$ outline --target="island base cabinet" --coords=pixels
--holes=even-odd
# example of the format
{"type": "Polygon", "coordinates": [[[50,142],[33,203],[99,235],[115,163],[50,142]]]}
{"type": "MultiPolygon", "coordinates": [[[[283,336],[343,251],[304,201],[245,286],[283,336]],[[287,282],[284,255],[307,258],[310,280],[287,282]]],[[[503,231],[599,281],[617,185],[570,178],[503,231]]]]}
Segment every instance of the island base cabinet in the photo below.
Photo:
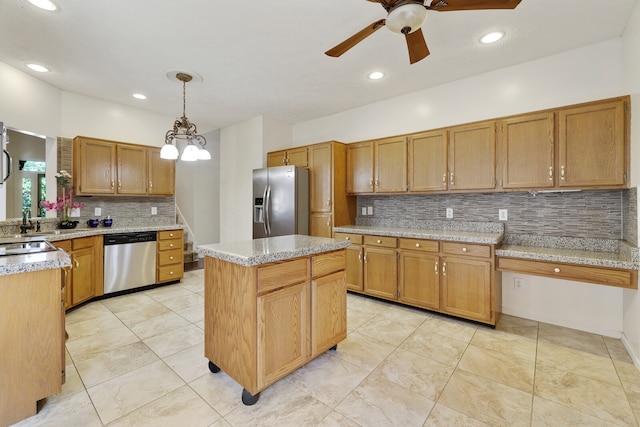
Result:
{"type": "Polygon", "coordinates": [[[5,427],[36,414],[38,400],[60,392],[64,377],[64,320],[62,275],[59,268],[11,275],[0,276],[0,365],[2,369],[0,376],[0,426],[5,427]]]}
{"type": "Polygon", "coordinates": [[[312,295],[312,355],[316,355],[328,350],[338,342],[346,338],[347,333],[346,308],[346,295],[345,272],[339,272],[313,280],[311,285],[312,295]]]}

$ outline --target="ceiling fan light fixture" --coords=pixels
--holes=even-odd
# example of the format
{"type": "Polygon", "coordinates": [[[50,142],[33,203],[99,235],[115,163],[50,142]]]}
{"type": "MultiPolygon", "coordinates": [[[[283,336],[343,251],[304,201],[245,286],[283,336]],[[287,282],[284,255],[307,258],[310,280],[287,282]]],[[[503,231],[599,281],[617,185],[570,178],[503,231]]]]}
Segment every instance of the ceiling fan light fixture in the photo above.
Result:
{"type": "Polygon", "coordinates": [[[495,31],[487,34],[483,36],[480,40],[481,43],[485,44],[489,44],[494,43],[498,41],[504,37],[504,32],[499,31],[495,31]]]}
{"type": "Polygon", "coordinates": [[[386,19],[386,27],[391,31],[398,34],[404,34],[403,31],[405,28],[409,28],[408,33],[412,33],[421,27],[427,18],[427,10],[422,3],[409,3],[398,6],[390,11],[386,19]]]}

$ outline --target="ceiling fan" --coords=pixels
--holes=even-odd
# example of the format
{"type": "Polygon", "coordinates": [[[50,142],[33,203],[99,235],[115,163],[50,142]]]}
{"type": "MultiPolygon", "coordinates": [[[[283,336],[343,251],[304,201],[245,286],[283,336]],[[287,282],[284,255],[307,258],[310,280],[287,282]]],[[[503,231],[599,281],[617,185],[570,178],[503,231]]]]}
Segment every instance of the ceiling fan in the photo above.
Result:
{"type": "Polygon", "coordinates": [[[426,4],[428,0],[367,0],[371,2],[380,3],[387,12],[387,18],[378,20],[326,52],[327,56],[338,57],[385,25],[391,31],[405,36],[411,64],[415,63],[425,58],[430,53],[421,29],[429,10],[440,12],[467,10],[496,9],[514,9],[522,0],[431,0],[430,5],[426,4]]]}

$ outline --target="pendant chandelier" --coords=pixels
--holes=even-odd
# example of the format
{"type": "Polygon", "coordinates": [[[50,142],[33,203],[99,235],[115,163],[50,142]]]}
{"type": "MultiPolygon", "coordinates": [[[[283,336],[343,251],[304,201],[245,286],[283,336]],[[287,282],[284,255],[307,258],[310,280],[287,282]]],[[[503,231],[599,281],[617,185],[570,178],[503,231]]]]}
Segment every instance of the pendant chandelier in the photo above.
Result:
{"type": "Polygon", "coordinates": [[[192,80],[192,75],[180,72],[176,74],[176,78],[183,82],[183,113],[182,117],[174,122],[173,128],[166,133],[165,138],[165,144],[162,148],[160,154],[160,158],[174,160],[178,159],[179,153],[177,146],[179,140],[186,140],[187,144],[182,153],[179,160],[186,161],[207,160],[211,159],[211,155],[205,148],[207,142],[204,136],[197,134],[197,128],[195,124],[190,122],[186,116],[186,83],[192,80]]]}

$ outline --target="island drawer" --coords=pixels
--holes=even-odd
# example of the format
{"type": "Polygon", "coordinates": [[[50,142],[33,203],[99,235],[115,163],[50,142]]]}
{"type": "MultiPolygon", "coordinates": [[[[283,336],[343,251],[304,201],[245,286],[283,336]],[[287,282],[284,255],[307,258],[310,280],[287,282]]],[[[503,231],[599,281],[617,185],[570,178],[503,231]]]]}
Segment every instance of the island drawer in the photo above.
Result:
{"type": "Polygon", "coordinates": [[[403,238],[399,238],[399,246],[401,249],[414,250],[428,252],[439,252],[439,242],[432,240],[417,239],[403,238]]]}
{"type": "Polygon", "coordinates": [[[344,233],[340,233],[336,232],[333,237],[337,240],[346,240],[352,242],[352,244],[362,244],[363,240],[363,235],[359,234],[344,233]]]}
{"type": "Polygon", "coordinates": [[[257,289],[258,293],[262,293],[271,290],[292,284],[301,282],[309,279],[310,273],[309,258],[301,258],[294,260],[270,264],[266,266],[258,268],[257,275],[257,289]]]}
{"type": "Polygon", "coordinates": [[[377,236],[366,235],[364,238],[364,243],[365,245],[382,247],[395,248],[397,247],[397,240],[395,237],[377,236]]]}
{"type": "Polygon", "coordinates": [[[346,254],[345,249],[314,256],[312,258],[312,277],[320,277],[335,272],[345,270],[346,266],[346,254]]]}
{"type": "Polygon", "coordinates": [[[443,242],[442,251],[443,253],[453,255],[459,255],[488,258],[491,257],[491,245],[486,245],[474,244],[454,242],[443,242]]]}
{"type": "Polygon", "coordinates": [[[510,271],[561,279],[592,283],[626,288],[637,289],[637,272],[631,270],[615,269],[593,266],[567,264],[542,261],[497,257],[497,269],[500,271],[510,271]]]}

